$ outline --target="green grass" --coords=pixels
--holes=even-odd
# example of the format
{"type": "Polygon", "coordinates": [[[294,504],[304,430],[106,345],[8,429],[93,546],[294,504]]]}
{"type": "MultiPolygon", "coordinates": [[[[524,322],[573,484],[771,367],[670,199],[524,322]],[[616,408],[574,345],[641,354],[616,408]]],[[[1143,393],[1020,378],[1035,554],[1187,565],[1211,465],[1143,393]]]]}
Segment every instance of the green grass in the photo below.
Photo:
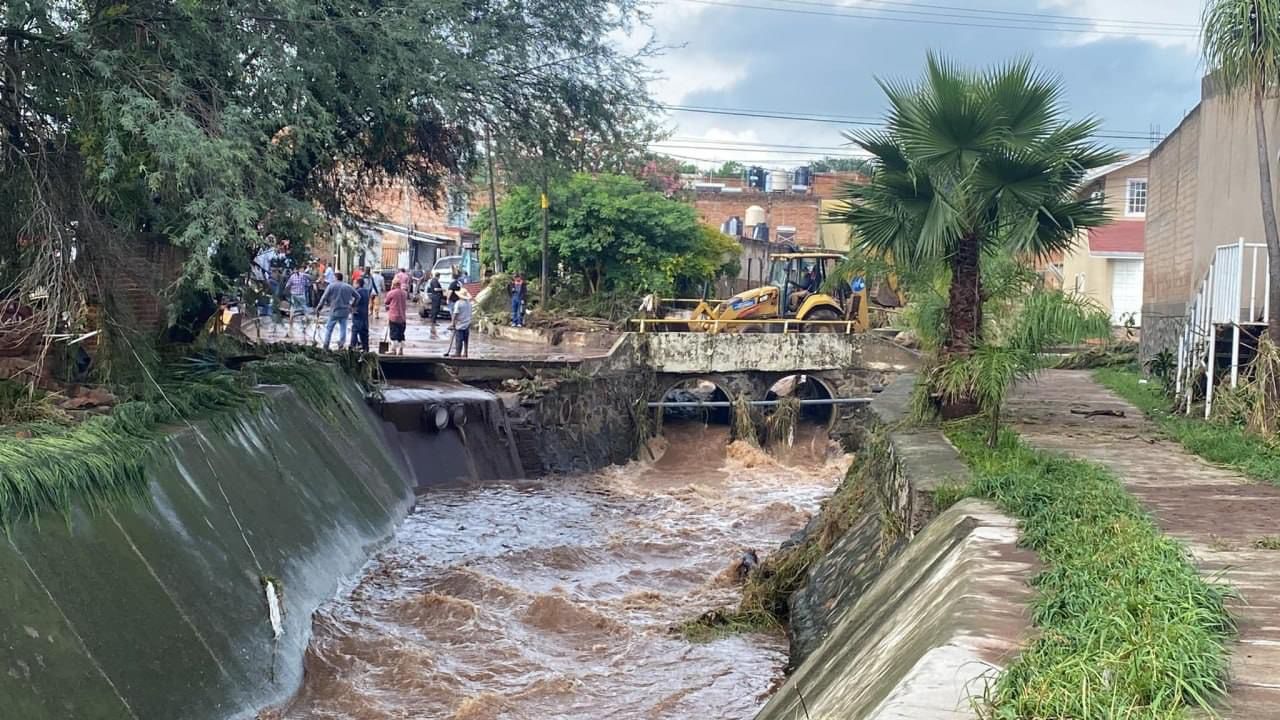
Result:
{"type": "Polygon", "coordinates": [[[1201,579],[1185,547],[1162,534],[1114,476],[1097,465],[1029,448],[1012,433],[1003,432],[995,449],[986,447],[986,432],[965,428],[947,433],[974,470],[973,494],[988,498],[1021,521],[1022,543],[1038,553],[1045,566],[1033,581],[1038,593],[1032,609],[1037,636],[989,687],[983,700],[983,716],[1003,720],[1018,718],[1123,718],[1129,720],[1182,718],[1190,708],[1208,708],[1223,693],[1228,663],[1224,643],[1235,630],[1223,603],[1231,591],[1201,579]]]}
{"type": "Polygon", "coordinates": [[[1161,429],[1164,434],[1183,445],[1189,451],[1213,463],[1236,470],[1256,480],[1280,486],[1280,446],[1269,444],[1263,439],[1249,433],[1242,426],[1206,420],[1199,416],[1189,416],[1170,412],[1171,401],[1164,395],[1158,383],[1141,384],[1137,372],[1125,369],[1107,368],[1095,371],[1094,375],[1099,382],[1138,408],[1161,429]]]}
{"type": "Polygon", "coordinates": [[[144,496],[147,483],[145,466],[172,427],[207,418],[216,428],[225,413],[260,403],[263,396],[252,389],[255,383],[290,384],[313,406],[335,420],[345,409],[334,369],[304,355],[277,355],[246,365],[243,371],[233,372],[215,364],[212,368],[173,367],[146,396],[118,404],[109,415],[95,416],[74,424],[45,423],[6,428],[0,434],[0,528],[8,528],[18,521],[35,521],[48,512],[67,514],[78,502],[92,511],[144,496]]]}

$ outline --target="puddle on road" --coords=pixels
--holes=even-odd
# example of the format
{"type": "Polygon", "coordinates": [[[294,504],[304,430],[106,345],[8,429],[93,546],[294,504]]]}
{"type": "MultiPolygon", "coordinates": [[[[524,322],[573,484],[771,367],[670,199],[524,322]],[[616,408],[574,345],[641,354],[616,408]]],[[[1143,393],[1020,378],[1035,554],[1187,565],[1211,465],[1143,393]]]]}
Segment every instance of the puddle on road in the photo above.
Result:
{"type": "Polygon", "coordinates": [[[305,685],[280,718],[374,720],[433,718],[460,720],[637,718],[746,719],[762,707],[787,661],[787,642],[781,633],[738,636],[696,645],[668,632],[671,626],[713,608],[737,603],[739,591],[725,573],[747,547],[766,553],[801,527],[842,476],[848,460],[835,455],[823,429],[805,426],[785,466],[751,448],[726,448],[727,427],[683,424],[665,428],[671,444],[659,462],[611,468],[591,475],[433,492],[421,498],[391,547],[376,557],[351,595],[320,610],[307,656],[305,685]]]}

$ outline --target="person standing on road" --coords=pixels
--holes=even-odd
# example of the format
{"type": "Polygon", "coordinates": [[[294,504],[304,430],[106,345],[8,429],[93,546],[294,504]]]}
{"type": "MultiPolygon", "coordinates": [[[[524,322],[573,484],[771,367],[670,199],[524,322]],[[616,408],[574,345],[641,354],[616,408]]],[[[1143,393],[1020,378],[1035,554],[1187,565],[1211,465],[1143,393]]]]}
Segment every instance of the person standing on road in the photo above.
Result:
{"type": "Polygon", "coordinates": [[[366,287],[371,292],[370,303],[370,309],[374,319],[380,318],[380,307],[379,298],[383,294],[382,279],[379,273],[374,273],[371,266],[366,266],[364,276],[367,281],[366,287]]]}
{"type": "MultiPolygon", "coordinates": [[[[452,323],[454,328],[454,336],[451,343],[450,352],[456,348],[458,357],[464,358],[468,357],[469,333],[472,317],[472,310],[471,297],[467,289],[463,288],[457,292],[457,301],[454,307],[452,323]]],[[[448,357],[451,353],[447,352],[444,356],[448,357]]]]}
{"type": "Polygon", "coordinates": [[[334,283],[327,286],[317,306],[317,314],[327,305],[331,306],[330,316],[326,326],[325,340],[323,346],[325,350],[329,349],[332,334],[335,324],[341,328],[338,343],[339,349],[346,344],[349,317],[355,297],[355,288],[344,282],[342,273],[334,273],[334,283]]]}
{"type": "Polygon", "coordinates": [[[450,314],[454,313],[454,308],[458,298],[458,292],[463,288],[463,284],[460,267],[456,265],[452,267],[452,277],[446,295],[446,299],[450,314]]]}
{"type": "Polygon", "coordinates": [[[392,289],[386,293],[384,301],[386,306],[391,345],[390,355],[403,355],[406,336],[408,296],[399,279],[392,282],[392,289]]]}
{"type": "Polygon", "coordinates": [[[527,288],[523,274],[517,273],[508,287],[511,301],[511,325],[514,327],[523,327],[524,310],[527,288]]]}
{"type": "Polygon", "coordinates": [[[401,267],[396,274],[393,281],[400,283],[401,289],[405,291],[406,295],[411,294],[412,284],[412,280],[405,268],[401,267]]]}
{"type": "Polygon", "coordinates": [[[363,353],[369,353],[369,325],[370,307],[373,297],[366,281],[367,275],[356,281],[355,295],[351,313],[352,329],[351,350],[359,346],[363,353]]]}
{"type": "Polygon", "coordinates": [[[434,330],[437,324],[437,318],[442,305],[444,294],[444,288],[440,280],[440,272],[434,272],[427,285],[427,294],[430,302],[429,319],[431,328],[434,330]]]}
{"type": "Polygon", "coordinates": [[[288,328],[285,336],[290,338],[293,328],[295,316],[302,316],[302,333],[306,334],[307,321],[310,311],[308,295],[310,291],[311,279],[301,268],[295,268],[286,283],[289,301],[290,310],[288,328]]]}

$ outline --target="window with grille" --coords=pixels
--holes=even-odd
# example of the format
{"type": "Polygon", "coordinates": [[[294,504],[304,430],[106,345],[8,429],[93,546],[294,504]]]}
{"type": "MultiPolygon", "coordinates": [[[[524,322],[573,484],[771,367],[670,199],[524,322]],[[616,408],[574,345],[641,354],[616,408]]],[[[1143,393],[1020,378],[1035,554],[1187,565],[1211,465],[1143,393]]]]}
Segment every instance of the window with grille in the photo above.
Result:
{"type": "Polygon", "coordinates": [[[1126,202],[1126,216],[1144,216],[1147,208],[1148,188],[1148,183],[1147,179],[1129,179],[1127,183],[1126,202]]]}

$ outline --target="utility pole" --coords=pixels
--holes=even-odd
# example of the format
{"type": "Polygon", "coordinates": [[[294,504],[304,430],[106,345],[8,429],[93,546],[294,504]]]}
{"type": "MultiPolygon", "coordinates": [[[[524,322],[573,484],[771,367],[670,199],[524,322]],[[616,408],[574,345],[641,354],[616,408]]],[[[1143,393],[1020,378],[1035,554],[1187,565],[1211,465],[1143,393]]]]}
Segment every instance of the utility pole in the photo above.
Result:
{"type": "Polygon", "coordinates": [[[548,299],[548,230],[549,204],[548,171],[544,166],[543,170],[541,199],[542,219],[541,271],[541,305],[545,313],[548,299]]]}
{"type": "Polygon", "coordinates": [[[485,139],[488,175],[488,187],[490,203],[490,217],[493,236],[494,270],[498,275],[504,271],[500,252],[500,245],[498,215],[496,205],[496,180],[494,172],[493,155],[491,141],[491,128],[486,124],[486,129],[485,139]]]}

